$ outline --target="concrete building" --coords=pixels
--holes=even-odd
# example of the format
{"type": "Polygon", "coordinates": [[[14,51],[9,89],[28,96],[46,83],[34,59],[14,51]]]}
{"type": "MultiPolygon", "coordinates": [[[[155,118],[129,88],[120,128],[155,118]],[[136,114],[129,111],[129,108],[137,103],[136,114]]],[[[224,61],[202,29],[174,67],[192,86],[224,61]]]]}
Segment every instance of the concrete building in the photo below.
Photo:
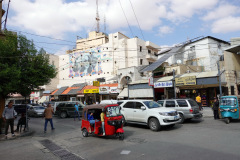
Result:
{"type": "Polygon", "coordinates": [[[105,79],[105,82],[111,79],[117,80],[117,70],[124,68],[132,67],[136,66],[136,67],[150,64],[156,60],[157,60],[157,54],[161,47],[148,41],[144,41],[136,37],[134,38],[129,38],[125,35],[119,32],[116,33],[110,34],[107,39],[103,34],[99,34],[102,36],[95,34],[95,39],[102,39],[94,41],[94,34],[89,34],[90,37],[86,39],[86,43],[90,44],[90,38],[92,42],[91,43],[90,48],[82,47],[78,44],[85,44],[81,41],[77,39],[77,49],[68,54],[59,56],[59,86],[70,86],[76,83],[85,83],[92,84],[92,82],[100,78],[105,79]],[[96,44],[96,46],[92,45],[96,44]]]}
{"type": "Polygon", "coordinates": [[[231,41],[231,46],[224,50],[224,66],[226,81],[227,81],[228,95],[240,95],[240,38],[232,38],[231,41]]]}

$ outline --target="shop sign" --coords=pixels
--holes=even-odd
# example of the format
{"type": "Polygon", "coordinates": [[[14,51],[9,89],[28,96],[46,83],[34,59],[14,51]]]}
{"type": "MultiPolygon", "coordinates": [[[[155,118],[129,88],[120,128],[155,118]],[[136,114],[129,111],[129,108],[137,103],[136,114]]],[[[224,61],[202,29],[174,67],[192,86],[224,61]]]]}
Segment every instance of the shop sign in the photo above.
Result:
{"type": "Polygon", "coordinates": [[[154,88],[162,88],[169,87],[173,87],[173,85],[172,81],[167,81],[165,82],[155,82],[154,84],[154,88]]]}
{"type": "Polygon", "coordinates": [[[110,87],[110,93],[119,93],[120,92],[118,88],[116,87],[110,87]]]}
{"type": "Polygon", "coordinates": [[[176,87],[177,86],[190,85],[196,85],[196,76],[187,76],[189,77],[185,77],[175,78],[176,87]]]}
{"type": "Polygon", "coordinates": [[[150,77],[149,80],[149,86],[154,86],[154,81],[153,77],[150,77]]]}
{"type": "Polygon", "coordinates": [[[109,89],[111,89],[107,86],[103,86],[105,87],[99,87],[99,94],[109,94],[109,89]]]}
{"type": "Polygon", "coordinates": [[[85,94],[90,93],[99,93],[99,89],[85,89],[84,92],[85,94]]]}

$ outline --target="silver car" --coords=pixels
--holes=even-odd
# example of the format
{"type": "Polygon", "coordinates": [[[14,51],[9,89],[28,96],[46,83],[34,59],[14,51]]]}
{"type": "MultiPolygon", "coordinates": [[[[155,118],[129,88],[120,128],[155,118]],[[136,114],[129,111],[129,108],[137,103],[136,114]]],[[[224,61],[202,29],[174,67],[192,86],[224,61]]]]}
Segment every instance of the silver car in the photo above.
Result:
{"type": "Polygon", "coordinates": [[[29,108],[27,114],[28,112],[28,116],[32,116],[37,117],[43,116],[45,108],[42,106],[33,106],[29,108]]]}
{"type": "Polygon", "coordinates": [[[200,112],[198,104],[193,100],[191,99],[164,99],[166,100],[161,100],[157,101],[161,106],[174,109],[178,112],[181,118],[181,123],[182,123],[187,119],[197,118],[201,118],[202,117],[202,113],[200,112]]]}

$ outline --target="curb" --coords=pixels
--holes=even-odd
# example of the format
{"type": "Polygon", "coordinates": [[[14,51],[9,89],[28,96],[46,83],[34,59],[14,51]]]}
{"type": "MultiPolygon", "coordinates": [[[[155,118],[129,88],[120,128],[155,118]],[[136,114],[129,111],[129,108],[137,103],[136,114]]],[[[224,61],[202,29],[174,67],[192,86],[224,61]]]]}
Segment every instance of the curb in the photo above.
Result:
{"type": "Polygon", "coordinates": [[[3,141],[14,140],[21,137],[24,137],[33,135],[35,132],[36,131],[31,130],[30,131],[22,133],[22,134],[17,135],[14,137],[13,137],[6,139],[0,139],[0,141],[3,141]]]}

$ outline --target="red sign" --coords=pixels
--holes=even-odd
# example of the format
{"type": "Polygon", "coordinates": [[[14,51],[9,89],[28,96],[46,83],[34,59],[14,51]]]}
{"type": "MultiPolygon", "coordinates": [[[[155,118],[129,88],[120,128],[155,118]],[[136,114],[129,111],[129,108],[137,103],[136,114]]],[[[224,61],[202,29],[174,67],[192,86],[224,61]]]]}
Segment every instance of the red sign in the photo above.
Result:
{"type": "Polygon", "coordinates": [[[150,77],[149,80],[149,86],[154,86],[154,82],[153,77],[150,77]]]}

